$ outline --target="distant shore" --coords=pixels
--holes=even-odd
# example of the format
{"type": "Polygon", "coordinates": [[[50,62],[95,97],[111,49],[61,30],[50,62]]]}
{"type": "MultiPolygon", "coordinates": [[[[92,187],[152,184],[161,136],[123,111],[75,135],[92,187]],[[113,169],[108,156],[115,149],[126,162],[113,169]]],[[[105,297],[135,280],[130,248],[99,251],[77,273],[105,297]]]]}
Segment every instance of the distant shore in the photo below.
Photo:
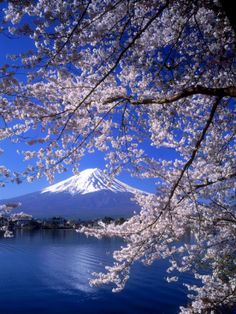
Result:
{"type": "Polygon", "coordinates": [[[13,219],[10,217],[0,217],[0,230],[5,228],[2,227],[7,227],[8,230],[13,232],[18,229],[25,230],[53,229],[75,229],[79,228],[83,226],[95,227],[99,225],[98,223],[101,221],[107,224],[114,223],[117,225],[125,223],[125,219],[122,217],[115,219],[111,217],[105,217],[101,219],[88,220],[72,219],[67,219],[63,217],[55,217],[44,219],[38,219],[30,217],[25,217],[17,219],[13,219]]]}

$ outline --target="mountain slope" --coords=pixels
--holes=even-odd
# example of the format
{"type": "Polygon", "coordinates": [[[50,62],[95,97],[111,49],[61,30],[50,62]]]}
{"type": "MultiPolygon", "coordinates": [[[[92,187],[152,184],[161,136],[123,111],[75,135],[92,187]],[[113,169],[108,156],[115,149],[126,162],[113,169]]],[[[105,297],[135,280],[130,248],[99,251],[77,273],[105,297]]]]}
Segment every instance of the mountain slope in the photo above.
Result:
{"type": "Polygon", "coordinates": [[[82,172],[78,175],[73,176],[68,179],[48,187],[38,192],[27,194],[22,196],[7,200],[4,202],[19,202],[22,204],[18,211],[23,211],[39,218],[45,218],[55,216],[61,216],[70,218],[93,219],[106,216],[117,217],[127,217],[132,215],[133,211],[139,210],[139,206],[132,200],[135,192],[145,193],[136,189],[135,189],[116,179],[111,182],[109,177],[100,170],[96,168],[94,169],[88,169],[82,172]]]}
{"type": "Polygon", "coordinates": [[[96,168],[91,168],[93,169],[88,169],[83,171],[78,175],[73,176],[66,180],[60,182],[42,190],[42,193],[50,192],[55,193],[64,192],[68,192],[72,195],[77,194],[85,194],[93,192],[104,190],[108,190],[115,193],[120,192],[127,192],[132,193],[139,192],[143,193],[144,192],[133,188],[122,182],[116,179],[111,182],[109,176],[105,175],[100,169],[96,168]]]}

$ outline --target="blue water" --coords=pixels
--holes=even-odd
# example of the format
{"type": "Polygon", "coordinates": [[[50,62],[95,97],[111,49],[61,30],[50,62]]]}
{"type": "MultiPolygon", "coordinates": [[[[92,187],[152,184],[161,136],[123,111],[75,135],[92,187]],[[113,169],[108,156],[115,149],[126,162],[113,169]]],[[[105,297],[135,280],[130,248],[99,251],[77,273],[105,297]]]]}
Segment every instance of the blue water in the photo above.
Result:
{"type": "MultiPolygon", "coordinates": [[[[111,293],[111,287],[90,288],[88,280],[92,271],[102,271],[107,264],[111,264],[112,260],[111,252],[123,243],[120,239],[107,239],[98,240],[94,238],[87,238],[71,230],[43,230],[35,232],[18,232],[14,238],[0,239],[0,314],[48,314],[60,314],[64,313],[73,314],[99,313],[120,314],[146,314],[163,313],[168,314],[178,313],[179,306],[187,303],[186,290],[181,283],[168,283],[163,279],[167,262],[156,263],[148,267],[138,264],[134,265],[131,274],[131,278],[127,285],[126,289],[119,293],[111,293]]],[[[190,277],[185,275],[185,281],[191,281],[190,277]]]]}

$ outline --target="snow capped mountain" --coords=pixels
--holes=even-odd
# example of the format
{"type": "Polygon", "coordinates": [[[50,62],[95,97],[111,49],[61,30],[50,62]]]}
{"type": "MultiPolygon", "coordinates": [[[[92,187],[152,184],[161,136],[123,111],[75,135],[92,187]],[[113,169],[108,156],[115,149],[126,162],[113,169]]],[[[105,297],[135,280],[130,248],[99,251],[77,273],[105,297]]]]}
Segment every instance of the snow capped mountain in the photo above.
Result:
{"type": "Polygon", "coordinates": [[[110,177],[104,174],[100,169],[96,168],[88,169],[83,171],[78,175],[73,176],[68,179],[48,187],[44,189],[41,193],[51,192],[52,193],[68,192],[72,195],[79,194],[85,194],[105,190],[111,191],[115,193],[120,192],[125,192],[134,193],[139,192],[144,193],[141,191],[133,188],[116,179],[111,182],[110,177]]]}
{"type": "Polygon", "coordinates": [[[92,219],[101,218],[105,216],[116,217],[128,217],[132,215],[134,211],[139,211],[139,207],[133,199],[136,192],[145,193],[126,184],[116,179],[112,180],[100,170],[96,168],[94,169],[88,169],[83,171],[78,175],[73,176],[65,180],[50,186],[40,191],[28,194],[7,200],[0,201],[0,203],[22,203],[21,207],[13,212],[22,211],[38,218],[46,218],[56,216],[60,216],[69,218],[92,219]]]}

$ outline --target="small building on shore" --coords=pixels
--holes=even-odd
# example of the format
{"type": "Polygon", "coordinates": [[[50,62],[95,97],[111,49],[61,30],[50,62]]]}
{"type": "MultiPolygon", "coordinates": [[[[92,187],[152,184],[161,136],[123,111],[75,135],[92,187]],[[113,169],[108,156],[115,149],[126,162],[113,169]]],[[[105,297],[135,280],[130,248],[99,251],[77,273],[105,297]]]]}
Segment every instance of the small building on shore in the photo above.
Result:
{"type": "Polygon", "coordinates": [[[19,212],[21,213],[16,213],[11,215],[11,220],[15,226],[17,228],[21,228],[30,227],[31,225],[32,219],[33,221],[32,215],[27,214],[23,212],[19,212]]]}

